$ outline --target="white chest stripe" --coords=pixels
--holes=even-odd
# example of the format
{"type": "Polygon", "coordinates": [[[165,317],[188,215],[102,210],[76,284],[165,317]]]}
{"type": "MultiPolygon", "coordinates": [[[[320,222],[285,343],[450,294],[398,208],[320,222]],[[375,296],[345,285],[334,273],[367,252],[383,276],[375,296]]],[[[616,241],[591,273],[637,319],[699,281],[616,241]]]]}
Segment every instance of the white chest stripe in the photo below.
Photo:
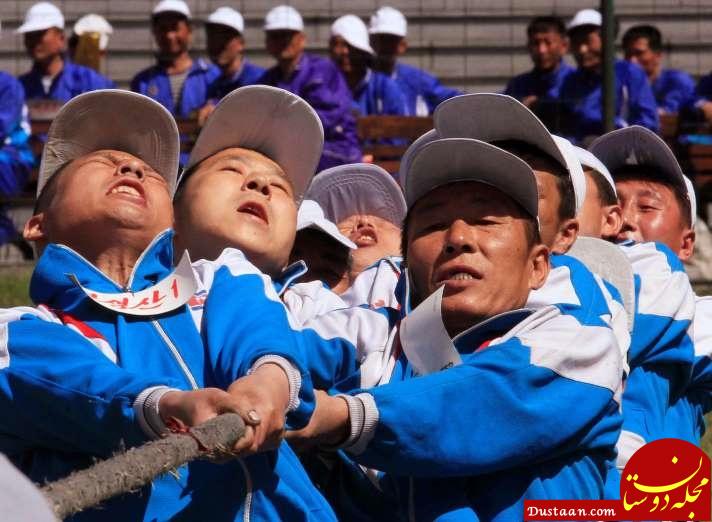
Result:
{"type": "Polygon", "coordinates": [[[170,275],[154,285],[138,292],[110,293],[95,292],[82,286],[74,275],[70,275],[73,282],[92,300],[104,308],[123,314],[137,316],[151,316],[158,315],[172,311],[184,305],[193,296],[197,289],[197,283],[193,274],[190,260],[186,251],[177,267],[170,275]]]}

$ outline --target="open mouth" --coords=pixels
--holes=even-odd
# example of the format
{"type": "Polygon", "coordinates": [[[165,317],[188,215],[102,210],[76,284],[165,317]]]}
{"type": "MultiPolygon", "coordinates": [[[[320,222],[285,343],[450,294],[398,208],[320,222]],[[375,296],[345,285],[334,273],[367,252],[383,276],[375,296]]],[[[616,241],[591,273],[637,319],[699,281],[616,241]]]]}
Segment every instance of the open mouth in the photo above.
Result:
{"type": "Polygon", "coordinates": [[[269,223],[266,210],[262,205],[256,202],[247,202],[238,208],[238,212],[240,213],[249,215],[267,224],[269,223]]]}
{"type": "Polygon", "coordinates": [[[374,228],[370,226],[365,226],[358,229],[355,236],[351,238],[354,243],[360,248],[374,245],[378,243],[378,237],[376,232],[374,228]]]}
{"type": "Polygon", "coordinates": [[[481,279],[482,275],[472,267],[461,264],[441,268],[436,275],[435,280],[438,287],[446,284],[451,285],[466,285],[474,281],[481,279]]]}
{"type": "Polygon", "coordinates": [[[130,201],[137,202],[145,205],[145,194],[143,186],[141,182],[137,180],[133,180],[129,178],[125,178],[112,185],[107,192],[107,195],[115,196],[119,196],[130,201]]]}

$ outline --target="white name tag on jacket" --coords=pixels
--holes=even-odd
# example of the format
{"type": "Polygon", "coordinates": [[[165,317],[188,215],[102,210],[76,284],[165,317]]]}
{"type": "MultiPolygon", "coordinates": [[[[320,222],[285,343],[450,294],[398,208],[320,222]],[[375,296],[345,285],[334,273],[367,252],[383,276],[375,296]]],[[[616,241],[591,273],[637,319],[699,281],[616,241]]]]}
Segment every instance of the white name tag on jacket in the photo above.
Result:
{"type": "Polygon", "coordinates": [[[441,305],[444,289],[443,285],[401,320],[399,332],[402,348],[407,357],[417,374],[425,375],[461,364],[461,358],[444,326],[442,319],[441,305]]]}
{"type": "Polygon", "coordinates": [[[90,299],[104,308],[123,314],[138,316],[149,316],[158,315],[172,311],[184,305],[193,296],[197,289],[197,283],[194,276],[189,257],[186,252],[173,272],[168,276],[153,286],[134,293],[130,292],[118,293],[104,293],[93,291],[82,286],[74,275],[69,275],[72,280],[90,299]]]}

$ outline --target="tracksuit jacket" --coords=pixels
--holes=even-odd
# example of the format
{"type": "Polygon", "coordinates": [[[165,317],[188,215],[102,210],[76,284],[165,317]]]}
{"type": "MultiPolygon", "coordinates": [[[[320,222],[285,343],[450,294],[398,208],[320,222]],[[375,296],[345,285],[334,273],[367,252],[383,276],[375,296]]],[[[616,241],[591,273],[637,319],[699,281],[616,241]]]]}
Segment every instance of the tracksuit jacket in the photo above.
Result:
{"type": "Polygon", "coordinates": [[[114,88],[116,83],[88,67],[74,63],[65,56],[63,70],[53,79],[49,91],[45,91],[42,81],[43,74],[38,68],[33,66],[32,70],[18,77],[23,86],[27,100],[44,99],[66,102],[82,93],[100,89],[114,88]]]}
{"type": "Polygon", "coordinates": [[[209,86],[207,96],[208,100],[216,104],[225,96],[236,89],[244,86],[256,84],[264,73],[265,69],[243,58],[242,64],[240,68],[232,77],[228,78],[222,75],[216,78],[209,86]]]}
{"type": "Polygon", "coordinates": [[[361,116],[376,115],[388,115],[405,116],[410,114],[407,109],[405,96],[399,85],[385,74],[369,69],[364,77],[352,91],[353,99],[353,107],[361,116]]]}
{"type": "MultiPolygon", "coordinates": [[[[619,348],[610,325],[610,310],[595,278],[580,262],[567,256],[555,256],[557,266],[564,267],[573,296],[567,302],[508,312],[472,328],[452,340],[463,363],[439,372],[418,376],[404,343],[415,343],[416,350],[432,351],[451,340],[431,335],[443,329],[440,317],[419,318],[418,334],[405,339],[398,331],[390,339],[389,354],[393,362],[377,387],[350,392],[364,400],[367,427],[348,454],[342,451],[332,470],[327,496],[334,504],[338,515],[344,520],[500,520],[522,520],[524,498],[603,498],[607,470],[612,467],[621,421],[616,395],[620,387],[622,367],[619,348]]],[[[403,275],[397,291],[402,303],[409,303],[407,277],[403,275]]],[[[406,305],[400,314],[407,319],[413,313],[406,305]]]]}
{"type": "Polygon", "coordinates": [[[695,86],[694,81],[690,75],[683,71],[672,69],[663,69],[659,75],[652,84],[653,91],[658,107],[668,113],[678,113],[685,110],[693,110],[696,101],[695,86]]]}
{"type": "MultiPolygon", "coordinates": [[[[314,404],[310,378],[303,365],[283,307],[269,279],[248,262],[239,251],[228,249],[215,262],[199,261],[189,271],[197,281],[188,298],[158,315],[135,316],[128,313],[132,309],[148,308],[171,299],[171,292],[180,293],[173,269],[172,232],[166,231],[158,236],[139,259],[125,290],[72,250],[63,245],[49,244],[38,262],[30,286],[31,297],[38,306],[3,310],[0,314],[0,410],[4,419],[0,434],[0,450],[23,461],[25,470],[37,483],[60,478],[72,470],[90,465],[93,458],[106,458],[122,447],[142,444],[157,434],[150,414],[152,401],[166,386],[186,390],[212,386],[224,389],[249,371],[262,356],[279,356],[298,368],[299,379],[291,384],[292,393],[287,421],[289,428],[299,428],[308,423],[314,404]],[[127,312],[111,310],[94,302],[99,299],[127,312]]],[[[107,502],[105,506],[75,515],[74,520],[334,520],[330,507],[311,484],[295,455],[285,443],[279,449],[223,464],[197,461],[154,480],[150,486],[107,502]]]]}
{"type": "MultiPolygon", "coordinates": [[[[645,443],[669,436],[676,436],[670,431],[670,410],[685,394],[690,382],[695,355],[691,328],[695,310],[695,297],[682,264],[674,253],[667,247],[659,243],[648,242],[644,243],[625,242],[619,246],[627,256],[633,268],[636,294],[636,311],[628,358],[630,370],[623,393],[623,427],[618,445],[617,468],[622,469],[632,454],[645,443]]],[[[684,425],[689,426],[696,418],[689,413],[684,425]]],[[[619,491],[614,485],[610,491],[619,491]]]]}
{"type": "Polygon", "coordinates": [[[415,116],[426,116],[432,113],[441,102],[462,93],[456,89],[443,86],[437,78],[419,68],[403,63],[397,63],[391,77],[400,86],[405,96],[408,114],[415,116]]]}

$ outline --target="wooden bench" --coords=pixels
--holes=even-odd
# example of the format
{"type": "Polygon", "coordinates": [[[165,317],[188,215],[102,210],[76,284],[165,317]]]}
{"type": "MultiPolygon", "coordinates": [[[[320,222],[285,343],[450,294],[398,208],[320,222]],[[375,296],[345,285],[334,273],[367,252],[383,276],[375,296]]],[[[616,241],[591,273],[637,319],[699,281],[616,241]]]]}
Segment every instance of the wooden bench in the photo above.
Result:
{"type": "Polygon", "coordinates": [[[392,174],[397,174],[401,158],[409,144],[433,127],[432,117],[417,117],[376,115],[357,118],[357,126],[359,139],[362,144],[363,155],[371,155],[374,163],[380,166],[392,174]],[[405,143],[401,145],[384,144],[382,140],[401,140],[405,143]]]}

